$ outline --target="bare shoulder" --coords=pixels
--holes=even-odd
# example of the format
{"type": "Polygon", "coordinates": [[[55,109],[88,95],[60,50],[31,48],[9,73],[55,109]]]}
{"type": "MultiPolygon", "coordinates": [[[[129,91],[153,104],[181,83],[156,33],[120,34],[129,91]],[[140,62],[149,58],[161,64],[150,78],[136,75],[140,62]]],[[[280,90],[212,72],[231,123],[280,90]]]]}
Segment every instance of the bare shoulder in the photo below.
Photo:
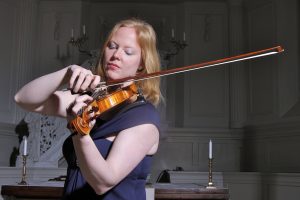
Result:
{"type": "Polygon", "coordinates": [[[155,153],[156,153],[158,147],[159,141],[159,131],[157,127],[155,125],[151,124],[140,124],[142,125],[135,126],[124,130],[119,133],[115,139],[114,145],[120,145],[122,149],[122,147],[133,149],[136,151],[144,152],[145,155],[151,155],[155,153]]]}

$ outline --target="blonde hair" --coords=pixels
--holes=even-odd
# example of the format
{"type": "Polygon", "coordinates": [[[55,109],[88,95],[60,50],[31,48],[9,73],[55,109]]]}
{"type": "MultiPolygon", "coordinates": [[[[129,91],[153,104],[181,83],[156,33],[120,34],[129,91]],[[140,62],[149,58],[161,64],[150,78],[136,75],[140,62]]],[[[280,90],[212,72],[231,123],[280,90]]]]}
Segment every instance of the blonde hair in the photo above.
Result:
{"type": "MultiPolygon", "coordinates": [[[[134,18],[123,20],[115,25],[108,36],[107,40],[104,44],[103,49],[107,46],[112,37],[119,28],[123,27],[127,27],[134,28],[136,31],[137,37],[137,41],[141,48],[141,56],[142,60],[141,64],[143,69],[138,70],[138,74],[146,74],[155,72],[160,71],[160,60],[156,44],[156,34],[152,26],[146,22],[142,20],[134,18]]],[[[147,80],[137,81],[136,84],[141,90],[146,100],[150,102],[154,105],[157,106],[160,100],[161,95],[160,88],[160,78],[152,78],[147,80]]],[[[104,51],[102,51],[100,57],[97,68],[97,72],[105,78],[104,67],[104,51]]]]}

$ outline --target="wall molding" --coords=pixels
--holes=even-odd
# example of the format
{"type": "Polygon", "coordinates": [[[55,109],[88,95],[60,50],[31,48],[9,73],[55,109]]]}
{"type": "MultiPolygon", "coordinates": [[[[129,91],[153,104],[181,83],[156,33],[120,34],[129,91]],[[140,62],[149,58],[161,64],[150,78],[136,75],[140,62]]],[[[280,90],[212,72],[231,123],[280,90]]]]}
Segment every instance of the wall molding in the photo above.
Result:
{"type": "Polygon", "coordinates": [[[245,127],[245,139],[252,139],[275,138],[289,137],[300,136],[300,125],[298,121],[294,122],[288,122],[274,123],[256,126],[251,126],[245,127]]]}
{"type": "Polygon", "coordinates": [[[169,128],[162,131],[163,137],[162,137],[158,151],[154,157],[151,178],[157,177],[161,170],[166,169],[173,170],[177,167],[181,167],[185,170],[190,171],[206,171],[208,165],[207,161],[208,157],[208,144],[210,139],[212,140],[213,144],[214,170],[219,171],[240,171],[240,161],[242,152],[243,136],[243,130],[241,129],[201,128],[169,128]]]}

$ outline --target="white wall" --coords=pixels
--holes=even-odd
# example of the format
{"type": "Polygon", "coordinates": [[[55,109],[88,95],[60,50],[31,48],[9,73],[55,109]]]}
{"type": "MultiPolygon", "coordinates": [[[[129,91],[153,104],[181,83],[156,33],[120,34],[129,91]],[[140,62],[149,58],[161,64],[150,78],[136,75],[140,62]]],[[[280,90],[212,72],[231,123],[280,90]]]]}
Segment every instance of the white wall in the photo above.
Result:
{"type": "Polygon", "coordinates": [[[18,148],[18,139],[14,130],[16,125],[24,115],[23,111],[19,110],[13,100],[13,97],[18,88],[32,78],[33,56],[36,43],[34,39],[36,33],[35,29],[36,25],[37,1],[33,0],[25,1],[11,0],[13,1],[4,0],[0,0],[0,10],[1,16],[0,23],[1,27],[0,36],[0,85],[2,93],[0,100],[0,147],[3,154],[0,158],[0,162],[2,166],[9,166],[9,161],[10,155],[14,147],[18,148]]]}
{"type": "Polygon", "coordinates": [[[294,0],[286,2],[275,0],[271,1],[246,1],[245,12],[246,31],[248,36],[247,45],[249,49],[257,49],[270,46],[282,45],[285,51],[280,55],[247,63],[247,118],[245,126],[246,135],[245,140],[245,170],[252,171],[287,172],[299,172],[300,159],[297,153],[299,150],[299,98],[299,61],[298,57],[299,53],[299,5],[298,1],[294,0]]]}

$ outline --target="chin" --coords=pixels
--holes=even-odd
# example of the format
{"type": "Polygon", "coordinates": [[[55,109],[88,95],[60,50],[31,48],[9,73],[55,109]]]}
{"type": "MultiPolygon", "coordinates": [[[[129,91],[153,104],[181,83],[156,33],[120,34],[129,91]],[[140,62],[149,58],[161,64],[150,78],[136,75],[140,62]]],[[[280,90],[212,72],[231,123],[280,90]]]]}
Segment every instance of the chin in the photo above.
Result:
{"type": "Polygon", "coordinates": [[[123,76],[119,74],[113,73],[107,73],[107,79],[110,80],[114,80],[126,78],[131,77],[135,76],[133,75],[123,75],[123,76]]]}
{"type": "Polygon", "coordinates": [[[111,72],[107,72],[106,76],[108,80],[113,80],[120,79],[123,78],[119,75],[115,73],[111,72]]]}

